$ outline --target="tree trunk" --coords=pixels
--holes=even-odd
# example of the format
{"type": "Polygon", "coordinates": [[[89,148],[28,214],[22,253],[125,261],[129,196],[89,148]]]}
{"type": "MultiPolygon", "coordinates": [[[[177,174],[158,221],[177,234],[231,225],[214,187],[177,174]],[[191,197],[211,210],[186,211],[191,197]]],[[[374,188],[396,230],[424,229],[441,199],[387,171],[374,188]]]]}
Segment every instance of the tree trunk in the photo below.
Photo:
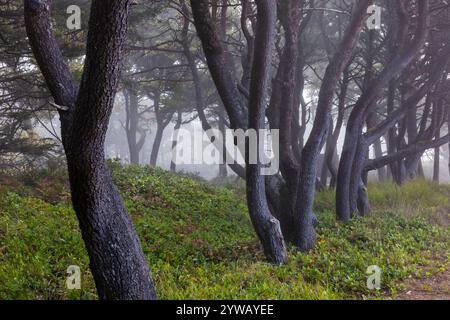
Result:
{"type": "MultiPolygon", "coordinates": [[[[433,181],[437,183],[439,183],[440,179],[440,146],[439,146],[434,149],[434,155],[433,174],[433,181]]],[[[438,132],[436,135],[436,139],[438,139],[440,138],[439,129],[438,132]]]]}
{"type": "MultiPolygon", "coordinates": [[[[381,143],[381,139],[377,139],[373,146],[374,146],[374,154],[376,158],[384,156],[383,155],[382,147],[381,143]]],[[[385,167],[378,169],[378,179],[381,183],[382,182],[386,181],[387,176],[386,169],[385,167]]]]}
{"type": "MultiPolygon", "coordinates": [[[[179,111],[177,113],[177,119],[176,123],[174,127],[174,133],[175,133],[181,128],[182,122],[182,113],[183,112],[179,111]]],[[[172,172],[176,172],[176,164],[173,160],[175,159],[171,159],[170,167],[170,171],[172,172]]],[[[176,149],[177,145],[177,137],[174,137],[172,141],[172,151],[173,153],[176,149]]]]}
{"type": "Polygon", "coordinates": [[[353,212],[356,207],[352,205],[352,201],[351,182],[356,180],[357,174],[352,171],[353,162],[355,158],[356,151],[358,147],[359,135],[362,126],[356,123],[362,123],[362,119],[354,118],[351,117],[348,121],[346,131],[345,139],[339,166],[337,183],[336,196],[336,207],[337,219],[345,222],[350,220],[353,212]]]}
{"type": "Polygon", "coordinates": [[[33,52],[56,103],[69,109],[60,111],[64,146],[67,158],[73,206],[77,215],[82,235],[90,260],[90,266],[100,299],[154,299],[156,295],[145,258],[137,235],[119,193],[114,185],[104,157],[104,141],[119,79],[121,54],[126,32],[130,1],[122,0],[107,2],[96,0],[92,2],[84,72],[77,98],[76,86],[58,47],[51,28],[50,1],[25,0],[25,17],[27,32],[33,52]]]}
{"type": "Polygon", "coordinates": [[[369,144],[365,141],[364,137],[360,137],[354,160],[352,166],[352,174],[350,184],[350,203],[351,213],[358,212],[360,216],[364,216],[369,214],[371,210],[369,202],[367,186],[367,181],[364,181],[364,177],[366,176],[366,172],[364,169],[367,158],[369,148],[369,144]]]}
{"type": "Polygon", "coordinates": [[[317,109],[312,130],[303,150],[301,162],[301,174],[299,192],[297,199],[297,204],[300,214],[300,220],[298,246],[303,250],[308,250],[313,247],[315,239],[313,207],[318,154],[322,148],[327,131],[330,118],[331,107],[335,89],[338,82],[343,72],[351,59],[365,21],[367,11],[370,1],[358,1],[352,20],[347,29],[341,44],[326,70],[322,85],[320,91],[317,109]]]}
{"type": "MultiPolygon", "coordinates": [[[[223,106],[219,106],[219,111],[220,115],[219,120],[219,130],[221,134],[223,139],[223,144],[225,148],[227,144],[226,135],[226,128],[224,120],[225,115],[224,111],[223,106]]],[[[226,154],[224,151],[223,156],[223,163],[219,164],[219,175],[217,175],[221,178],[225,178],[228,174],[227,171],[226,158],[226,154]]]]}
{"type": "MultiPolygon", "coordinates": [[[[358,99],[349,117],[342,155],[340,160],[336,198],[336,211],[338,220],[344,221],[348,221],[356,208],[356,199],[353,198],[356,194],[358,175],[362,173],[353,171],[353,162],[356,161],[356,166],[360,167],[359,158],[363,148],[357,144],[365,141],[361,139],[363,126],[368,116],[373,112],[377,105],[376,102],[379,96],[383,91],[386,85],[405,69],[414,59],[419,53],[426,39],[428,33],[429,9],[429,2],[425,0],[420,2],[417,9],[419,13],[419,22],[416,27],[414,42],[408,48],[408,50],[400,50],[375,79],[365,86],[367,88],[358,99]]],[[[405,28],[403,33],[408,33],[405,28]]],[[[403,140],[403,134],[399,136],[403,140]]]]}
{"type": "MultiPolygon", "coordinates": [[[[265,120],[265,100],[269,82],[272,57],[272,48],[276,19],[276,5],[274,0],[257,0],[258,14],[258,22],[255,40],[256,44],[254,62],[252,70],[252,78],[250,88],[249,111],[249,128],[256,130],[263,129],[265,120]]],[[[249,163],[249,148],[258,153],[260,152],[259,134],[257,146],[251,146],[247,143],[246,161],[247,161],[246,175],[247,193],[247,200],[250,216],[254,227],[259,238],[262,243],[266,257],[273,263],[281,264],[287,261],[287,253],[279,221],[273,217],[269,209],[266,196],[265,185],[265,177],[261,175],[262,166],[258,155],[256,164],[249,163]]]]}
{"type": "Polygon", "coordinates": [[[154,140],[152,147],[150,161],[150,165],[155,166],[157,165],[157,159],[162,140],[164,131],[165,128],[161,125],[163,124],[158,124],[157,127],[154,140]]]}
{"type": "Polygon", "coordinates": [[[160,102],[161,98],[161,90],[159,87],[154,93],[153,97],[154,103],[154,110],[156,118],[156,131],[155,136],[152,147],[150,158],[150,165],[155,166],[157,165],[157,160],[162,140],[165,129],[171,121],[175,110],[161,110],[160,102]]]}
{"type": "Polygon", "coordinates": [[[271,102],[271,109],[273,118],[271,129],[279,129],[280,137],[280,168],[286,184],[283,189],[282,195],[284,199],[280,221],[284,237],[286,241],[295,243],[295,226],[298,220],[296,209],[296,201],[299,178],[299,174],[298,131],[295,125],[295,120],[298,121],[298,106],[296,104],[298,93],[295,91],[298,78],[299,46],[299,41],[302,1],[295,1],[287,0],[278,4],[278,17],[285,32],[285,43],[275,80],[276,84],[273,90],[278,90],[273,95],[273,99],[271,102]]]}
{"type": "Polygon", "coordinates": [[[138,129],[139,125],[139,100],[136,92],[131,89],[125,93],[126,99],[126,120],[125,129],[127,136],[128,145],[130,157],[130,163],[137,165],[139,164],[139,154],[142,147],[145,139],[144,135],[141,136],[140,141],[137,140],[138,129]]]}
{"type": "Polygon", "coordinates": [[[371,207],[369,201],[368,193],[367,188],[361,178],[358,185],[357,205],[358,211],[361,216],[365,216],[369,214],[371,211],[371,207]]]}

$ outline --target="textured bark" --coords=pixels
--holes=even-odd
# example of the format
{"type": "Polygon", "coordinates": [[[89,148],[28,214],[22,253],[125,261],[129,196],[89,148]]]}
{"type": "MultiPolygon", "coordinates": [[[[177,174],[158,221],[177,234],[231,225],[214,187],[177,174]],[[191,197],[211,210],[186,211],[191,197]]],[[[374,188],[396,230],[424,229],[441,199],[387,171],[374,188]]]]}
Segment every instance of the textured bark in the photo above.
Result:
{"type": "Polygon", "coordinates": [[[272,100],[270,106],[271,114],[274,118],[271,124],[271,129],[280,129],[280,168],[286,185],[283,188],[283,206],[279,216],[284,237],[286,241],[295,243],[295,227],[298,223],[298,215],[296,211],[296,203],[299,175],[300,174],[299,167],[300,156],[298,146],[298,108],[299,106],[297,97],[299,94],[297,88],[299,56],[300,56],[299,48],[300,34],[301,34],[300,25],[303,14],[304,1],[295,1],[288,0],[278,3],[278,18],[284,30],[285,38],[285,43],[283,51],[281,55],[278,70],[274,81],[274,86],[272,90],[272,100]]]}
{"type": "MultiPolygon", "coordinates": [[[[256,2],[258,9],[258,18],[257,31],[255,37],[255,53],[252,71],[252,78],[250,86],[249,109],[249,128],[257,130],[264,128],[265,118],[266,97],[270,78],[273,39],[276,20],[275,0],[257,0],[256,2]]],[[[251,164],[247,162],[246,174],[247,172],[247,199],[250,216],[255,229],[263,246],[266,257],[273,263],[280,264],[286,262],[287,258],[287,254],[285,245],[279,222],[270,212],[266,196],[265,185],[265,180],[260,171],[262,167],[258,158],[257,164],[251,164]]],[[[257,146],[251,146],[253,150],[259,151],[259,141],[257,146]]],[[[251,147],[247,143],[247,148],[251,147]]]]}
{"type": "Polygon", "coordinates": [[[209,1],[205,0],[190,0],[194,19],[194,23],[204,51],[210,72],[226,110],[230,120],[230,125],[232,129],[245,129],[248,127],[247,122],[248,118],[247,114],[247,110],[242,100],[242,96],[234,82],[233,77],[226,54],[220,39],[219,32],[216,25],[213,20],[209,8],[209,1]]]}
{"type": "Polygon", "coordinates": [[[68,67],[65,63],[52,32],[50,13],[50,1],[42,0],[25,0],[25,21],[31,47],[48,86],[57,104],[69,107],[69,111],[60,111],[64,146],[66,153],[73,204],[90,260],[90,266],[100,299],[155,299],[155,292],[146,261],[138,238],[120,195],[112,181],[111,175],[104,158],[104,141],[118,83],[123,43],[125,38],[130,1],[120,0],[107,2],[96,0],[92,1],[85,66],[80,88],[78,93],[68,67]]]}
{"type": "MultiPolygon", "coordinates": [[[[196,101],[195,105],[203,130],[207,131],[212,128],[208,121],[205,111],[207,104],[203,92],[203,87],[196,60],[194,55],[191,51],[191,42],[188,35],[190,22],[189,18],[189,9],[184,1],[180,1],[182,10],[184,14],[184,19],[182,31],[181,43],[183,48],[183,52],[193,79],[196,101]]],[[[232,84],[217,87],[220,95],[224,104],[226,103],[225,108],[231,121],[231,125],[233,129],[237,129],[242,125],[247,126],[247,119],[232,120],[233,118],[242,116],[241,112],[243,107],[237,97],[232,100],[228,97],[232,84]],[[223,100],[226,96],[228,100],[223,100]]],[[[229,81],[230,72],[228,68],[219,72],[217,71],[223,67],[217,64],[222,63],[227,67],[227,58],[225,53],[221,53],[219,59],[211,57],[210,64],[217,66],[211,71],[212,75],[214,70],[219,82],[225,81],[229,81]]],[[[221,32],[212,39],[208,38],[207,41],[220,41],[220,39],[225,37],[226,9],[222,8],[220,28],[221,32]]],[[[245,168],[236,163],[228,165],[240,178],[245,178],[245,168]]],[[[213,11],[214,17],[208,18],[197,23],[212,23],[217,13],[217,4],[213,11]]],[[[215,23],[210,26],[211,32],[220,32],[215,23]]],[[[226,165],[220,165],[221,174],[226,173],[226,165]]],[[[223,135],[223,143],[226,147],[226,135],[223,135]]],[[[220,119],[222,128],[225,131],[223,119],[220,119]]],[[[221,50],[224,50],[221,43],[219,42],[221,50]]],[[[246,150],[240,150],[243,155],[246,150]]],[[[226,159],[226,154],[224,151],[224,158],[226,159]]],[[[206,50],[204,54],[208,56],[206,50]]]]}
{"type": "MultiPolygon", "coordinates": [[[[231,129],[247,129],[249,120],[247,107],[243,97],[250,99],[248,91],[243,95],[239,92],[238,87],[234,82],[233,77],[224,48],[221,42],[220,33],[209,11],[209,2],[205,0],[191,0],[191,4],[195,26],[203,48],[213,80],[229,117],[231,129]]],[[[286,258],[283,238],[279,230],[279,221],[273,217],[269,209],[265,192],[265,178],[255,174],[260,171],[253,168],[253,174],[249,173],[247,169],[237,165],[229,165],[239,176],[247,179],[247,184],[251,185],[248,201],[249,209],[255,229],[263,244],[268,259],[276,263],[282,263],[286,258]],[[248,180],[249,174],[252,178],[248,180]]],[[[274,194],[279,194],[278,184],[268,182],[273,179],[267,180],[269,199],[272,208],[278,207],[279,199],[275,199],[274,194]]],[[[257,79],[252,78],[254,73],[262,70],[255,71],[253,67],[255,63],[252,53],[251,58],[253,65],[247,71],[252,70],[251,76],[256,90],[261,81],[260,74],[256,73],[257,79]]],[[[274,1],[266,2],[261,1],[257,4],[264,6],[269,5],[275,9],[274,1]]],[[[258,110],[257,118],[264,122],[264,112],[258,110]]],[[[253,101],[263,105],[263,101],[259,98],[253,101]]],[[[243,91],[247,91],[246,85],[241,85],[243,91]]],[[[242,80],[244,84],[249,81],[248,77],[242,80]]],[[[262,129],[264,124],[256,123],[262,129]]],[[[257,97],[262,93],[257,91],[257,97]]],[[[267,43],[258,45],[267,46],[267,43]]]]}
{"type": "Polygon", "coordinates": [[[66,144],[71,130],[72,117],[75,106],[78,89],[73,77],[62,55],[55,37],[52,30],[50,12],[51,0],[26,0],[24,3],[24,8],[25,24],[28,38],[35,58],[47,83],[47,86],[56,104],[67,107],[68,111],[58,110],[61,123],[61,131],[63,144],[66,144]]]}

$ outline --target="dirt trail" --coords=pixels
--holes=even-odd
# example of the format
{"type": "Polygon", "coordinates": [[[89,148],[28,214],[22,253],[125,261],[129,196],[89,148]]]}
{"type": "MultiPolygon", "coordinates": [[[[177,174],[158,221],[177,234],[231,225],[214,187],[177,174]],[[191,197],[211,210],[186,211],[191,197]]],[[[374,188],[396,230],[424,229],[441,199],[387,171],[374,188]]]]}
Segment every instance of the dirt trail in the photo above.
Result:
{"type": "Polygon", "coordinates": [[[398,293],[395,300],[450,300],[450,268],[447,268],[446,270],[428,278],[416,279],[412,278],[404,282],[406,288],[398,293]]]}

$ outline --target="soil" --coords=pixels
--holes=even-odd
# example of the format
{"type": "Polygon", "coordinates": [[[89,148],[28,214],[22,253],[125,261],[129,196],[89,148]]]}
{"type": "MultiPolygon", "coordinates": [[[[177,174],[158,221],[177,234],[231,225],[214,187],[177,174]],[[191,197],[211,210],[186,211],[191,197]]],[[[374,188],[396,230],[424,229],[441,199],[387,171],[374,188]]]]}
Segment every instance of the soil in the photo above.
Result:
{"type": "Polygon", "coordinates": [[[405,288],[397,293],[396,300],[450,300],[450,268],[447,268],[446,270],[428,278],[413,278],[409,279],[404,282],[405,288]]]}

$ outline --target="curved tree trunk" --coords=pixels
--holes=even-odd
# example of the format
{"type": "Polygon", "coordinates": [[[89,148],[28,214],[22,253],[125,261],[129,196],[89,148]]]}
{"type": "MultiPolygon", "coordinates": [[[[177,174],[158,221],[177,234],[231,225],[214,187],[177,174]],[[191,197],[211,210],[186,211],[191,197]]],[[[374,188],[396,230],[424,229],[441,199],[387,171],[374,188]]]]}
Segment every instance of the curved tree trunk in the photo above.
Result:
{"type": "MultiPolygon", "coordinates": [[[[262,166],[259,159],[260,147],[259,141],[261,137],[258,136],[257,146],[251,146],[247,143],[246,161],[247,165],[246,171],[247,199],[249,211],[252,222],[264,249],[265,254],[270,261],[274,263],[279,264],[286,262],[287,258],[287,254],[285,245],[279,222],[270,212],[266,196],[265,185],[265,178],[261,173],[262,166]],[[249,149],[258,154],[256,164],[249,163],[249,149]]],[[[258,9],[258,24],[255,39],[256,44],[254,62],[252,70],[252,78],[250,88],[249,111],[249,129],[259,130],[264,128],[265,117],[266,97],[270,75],[272,56],[272,49],[276,18],[276,6],[274,0],[258,0],[256,2],[258,9]]]]}
{"type": "Polygon", "coordinates": [[[50,0],[25,0],[25,17],[27,33],[35,56],[56,104],[67,107],[60,111],[63,141],[67,158],[73,206],[78,218],[82,234],[90,260],[90,266],[100,299],[154,299],[156,294],[138,237],[119,193],[114,185],[104,157],[104,142],[120,73],[120,58],[126,33],[128,13],[130,1],[126,0],[108,1],[93,0],[92,3],[84,73],[78,93],[70,71],[62,56],[51,29],[50,0]]]}
{"type": "Polygon", "coordinates": [[[300,223],[297,244],[300,249],[305,251],[311,249],[314,245],[316,236],[314,229],[315,219],[312,211],[313,207],[315,187],[318,155],[323,146],[327,131],[329,126],[331,106],[336,86],[343,72],[353,56],[353,51],[357,43],[364,24],[367,11],[370,1],[358,1],[352,20],[347,29],[339,48],[327,68],[320,91],[318,104],[312,130],[303,150],[301,162],[301,174],[297,200],[297,205],[300,215],[300,223]]]}
{"type": "MultiPolygon", "coordinates": [[[[362,174],[362,170],[357,172],[353,169],[354,161],[357,168],[361,167],[360,161],[361,153],[364,148],[358,145],[365,139],[361,139],[364,123],[367,118],[374,110],[378,97],[383,91],[386,85],[411,63],[419,53],[426,39],[428,32],[429,10],[429,1],[425,0],[419,2],[418,9],[419,15],[414,41],[409,45],[401,49],[376,78],[364,87],[367,88],[359,98],[354,107],[349,117],[344,144],[339,166],[336,196],[336,209],[337,219],[343,221],[348,221],[357,208],[355,195],[359,181],[358,175],[362,174]]],[[[403,29],[403,33],[407,34],[407,29],[403,29]]],[[[403,139],[403,134],[396,140],[403,139]]],[[[363,152],[367,155],[367,150],[363,152]]],[[[399,1],[397,4],[401,5],[399,1]]]]}

